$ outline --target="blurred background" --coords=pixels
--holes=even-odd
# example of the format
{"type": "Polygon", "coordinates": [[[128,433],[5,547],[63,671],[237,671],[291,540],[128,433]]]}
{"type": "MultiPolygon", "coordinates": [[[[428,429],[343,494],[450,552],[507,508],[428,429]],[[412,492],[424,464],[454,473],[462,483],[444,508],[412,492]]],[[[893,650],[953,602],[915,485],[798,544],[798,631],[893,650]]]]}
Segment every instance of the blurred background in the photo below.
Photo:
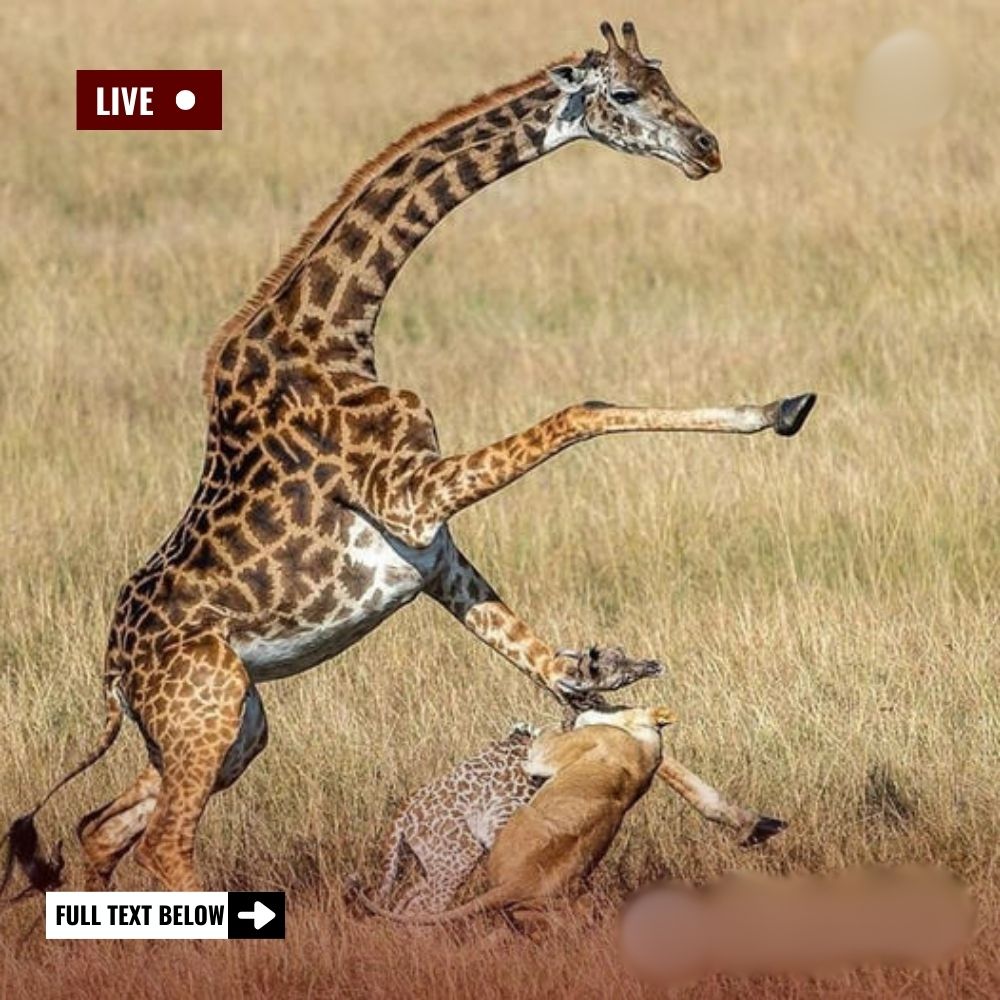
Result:
{"type": "MultiPolygon", "coordinates": [[[[612,3],[344,2],[45,0],[0,9],[0,713],[0,817],[14,817],[93,742],[101,724],[99,671],[115,589],[175,523],[197,482],[205,426],[199,379],[207,339],[359,164],[419,120],[599,42],[598,21],[635,19],[643,47],[721,143],[725,170],[696,185],[671,168],[578,143],[486,190],[446,220],[398,279],[379,324],[380,377],[419,392],[433,408],[446,451],[487,443],[579,399],[684,406],[756,401],[813,389],[821,401],[797,439],[627,436],[584,445],[455,520],[455,534],[515,609],[553,642],[617,644],[668,663],[668,676],[629,695],[676,706],[675,754],[734,799],[791,821],[787,833],[749,854],[657,787],[636,810],[597,880],[610,912],[627,891],[661,874],[697,881],[737,868],[822,871],[869,861],[942,863],[961,875],[980,903],[980,936],[968,957],[939,973],[864,971],[818,986],[761,979],[760,996],[1000,995],[998,580],[1000,382],[997,5],[986,0],[612,3]],[[78,133],[73,129],[76,68],[223,68],[223,132],[78,133]],[[879,42],[908,27],[926,31],[950,66],[952,102],[902,129],[872,126],[866,60],[879,42]]],[[[271,745],[235,788],[209,805],[198,857],[212,887],[289,889],[289,942],[190,946],[185,952],[141,944],[17,942],[42,904],[26,904],[0,926],[0,995],[67,996],[193,995],[209,980],[217,996],[368,994],[634,996],[643,991],[615,962],[612,924],[569,929],[558,947],[457,950],[446,936],[407,938],[376,924],[354,925],[339,904],[341,879],[353,869],[370,875],[390,809],[408,792],[519,719],[554,720],[553,705],[436,608],[420,600],[333,664],[265,689],[271,745]]],[[[105,762],[70,787],[42,817],[52,841],[134,775],[144,752],[132,731],[105,762]]],[[[691,989],[690,996],[748,993],[719,979],[691,989]]],[[[124,865],[120,884],[143,888],[140,871],[124,865]]]]}

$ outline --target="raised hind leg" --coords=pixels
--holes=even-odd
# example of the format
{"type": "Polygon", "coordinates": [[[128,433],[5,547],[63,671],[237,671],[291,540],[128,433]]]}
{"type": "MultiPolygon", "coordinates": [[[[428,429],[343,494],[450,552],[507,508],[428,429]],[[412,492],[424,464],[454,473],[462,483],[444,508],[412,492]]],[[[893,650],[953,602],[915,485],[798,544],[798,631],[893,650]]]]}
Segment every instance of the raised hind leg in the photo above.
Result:
{"type": "Polygon", "coordinates": [[[161,774],[161,787],[153,813],[136,850],[136,860],[167,889],[194,891],[201,887],[194,863],[195,833],[210,794],[231,784],[263,745],[263,713],[241,660],[221,638],[209,635],[182,641],[145,681],[132,697],[132,706],[140,720],[161,774]]]}
{"type": "Polygon", "coordinates": [[[104,890],[109,886],[114,870],[145,830],[156,803],[160,787],[160,775],[151,764],[142,771],[138,778],[126,791],[110,802],[84,817],[78,825],[77,832],[85,860],[85,887],[91,891],[104,890]]]}

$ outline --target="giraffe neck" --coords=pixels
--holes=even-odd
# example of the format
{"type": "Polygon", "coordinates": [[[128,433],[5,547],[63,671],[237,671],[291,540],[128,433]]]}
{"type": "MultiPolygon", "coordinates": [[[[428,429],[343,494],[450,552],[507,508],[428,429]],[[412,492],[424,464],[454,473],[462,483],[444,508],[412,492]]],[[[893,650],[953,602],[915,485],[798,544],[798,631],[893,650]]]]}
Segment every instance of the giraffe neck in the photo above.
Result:
{"type": "Polygon", "coordinates": [[[229,334],[229,344],[220,345],[217,356],[224,369],[227,353],[231,361],[244,352],[235,341],[266,342],[275,361],[311,362],[323,372],[347,372],[373,378],[375,371],[373,332],[383,301],[402,265],[431,231],[452,209],[486,186],[579,135],[561,116],[564,96],[543,71],[519,84],[485,96],[416,130],[377,158],[355,187],[318,218],[297,249],[298,259],[287,258],[275,288],[258,303],[253,298],[221,332],[229,334]]]}

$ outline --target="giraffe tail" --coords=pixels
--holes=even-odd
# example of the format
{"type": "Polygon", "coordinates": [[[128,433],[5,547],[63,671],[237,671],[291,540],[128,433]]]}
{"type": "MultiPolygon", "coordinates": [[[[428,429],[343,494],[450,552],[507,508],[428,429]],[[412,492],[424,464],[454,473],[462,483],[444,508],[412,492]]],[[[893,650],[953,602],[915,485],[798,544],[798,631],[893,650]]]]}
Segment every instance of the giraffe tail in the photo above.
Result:
{"type": "Polygon", "coordinates": [[[63,857],[61,839],[56,845],[51,858],[42,853],[34,820],[35,816],[61,788],[94,764],[110,749],[120,732],[124,715],[116,678],[106,687],[106,716],[105,727],[98,744],[93,751],[72,770],[60,779],[31,810],[14,820],[0,843],[8,842],[8,850],[0,880],[0,897],[5,890],[13,872],[15,864],[25,873],[29,883],[28,887],[9,902],[16,902],[34,891],[43,892],[57,888],[62,882],[63,857]]]}

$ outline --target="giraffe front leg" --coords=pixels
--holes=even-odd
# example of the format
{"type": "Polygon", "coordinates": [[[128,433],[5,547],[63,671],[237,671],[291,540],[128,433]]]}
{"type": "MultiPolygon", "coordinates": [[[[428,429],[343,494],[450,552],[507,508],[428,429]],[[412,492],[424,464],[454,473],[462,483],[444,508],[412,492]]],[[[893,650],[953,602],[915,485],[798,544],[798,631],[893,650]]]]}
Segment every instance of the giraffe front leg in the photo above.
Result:
{"type": "Polygon", "coordinates": [[[618,689],[645,678],[659,675],[663,668],[657,661],[631,659],[620,650],[593,648],[584,653],[555,649],[541,638],[501,600],[493,589],[465,556],[452,544],[442,571],[428,586],[426,592],[460,620],[472,633],[574,711],[605,705],[599,693],[618,689]]]}
{"type": "MultiPolygon", "coordinates": [[[[600,691],[612,689],[653,674],[648,668],[638,667],[633,677],[631,665],[656,663],[652,661],[632,661],[591,651],[585,656],[556,651],[541,639],[499,599],[494,590],[461,552],[453,545],[446,566],[427,591],[479,638],[556,696],[565,707],[568,726],[579,712],[587,708],[612,708],[601,699],[600,691]],[[598,665],[596,677],[590,676],[595,659],[598,665]]],[[[733,830],[739,835],[743,846],[760,844],[785,828],[785,822],[729,802],[719,791],[673,758],[665,755],[657,773],[681,798],[704,818],[733,830]]]]}
{"type": "Polygon", "coordinates": [[[777,400],[764,405],[745,405],[690,409],[626,407],[597,402],[574,405],[547,417],[529,429],[467,454],[425,460],[406,472],[394,490],[388,491],[377,512],[384,525],[411,545],[428,545],[440,526],[458,512],[495,493],[570,446],[601,435],[630,432],[684,432],[754,434],[769,428],[783,436],[792,436],[800,430],[816,402],[815,394],[811,393],[777,400]]]}
{"type": "Polygon", "coordinates": [[[551,692],[575,715],[582,711],[607,706],[601,693],[620,689],[643,679],[659,676],[664,667],[656,660],[631,658],[618,648],[593,647],[583,653],[564,649],[554,650],[499,598],[474,605],[462,618],[463,623],[479,638],[523,671],[542,683],[551,692]]]}

